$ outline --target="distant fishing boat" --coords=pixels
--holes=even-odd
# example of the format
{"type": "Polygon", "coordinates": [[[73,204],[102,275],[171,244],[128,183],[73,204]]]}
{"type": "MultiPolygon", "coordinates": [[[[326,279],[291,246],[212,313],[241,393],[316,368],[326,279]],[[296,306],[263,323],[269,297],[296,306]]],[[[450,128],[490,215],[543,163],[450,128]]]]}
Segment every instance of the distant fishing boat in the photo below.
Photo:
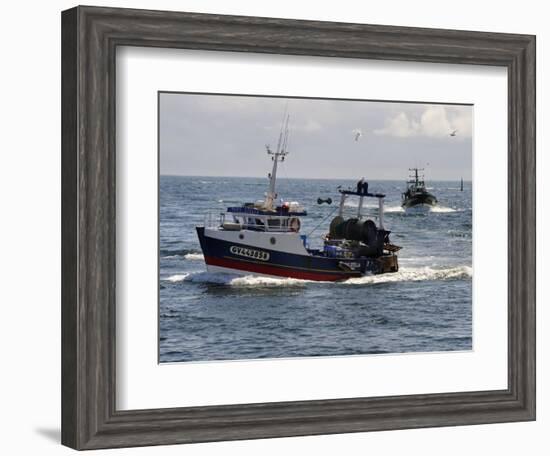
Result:
{"type": "MultiPolygon", "coordinates": [[[[379,274],[398,271],[398,262],[396,252],[401,248],[390,243],[388,230],[383,226],[384,194],[368,193],[368,184],[362,180],[354,189],[338,189],[341,196],[338,215],[330,222],[330,230],[324,237],[323,247],[319,249],[310,249],[307,235],[300,234],[301,218],[308,215],[302,204],[295,201],[287,202],[280,200],[275,189],[278,163],[283,161],[288,153],[288,115],[280,133],[277,148],[274,152],[266,145],[267,151],[273,162],[272,170],[269,176],[269,187],[264,199],[229,208],[217,218],[207,218],[204,225],[196,228],[208,272],[243,273],[321,281],[338,281],[367,274],[379,274]],[[378,198],[378,227],[373,220],[363,218],[362,210],[364,198],[378,198]],[[360,198],[356,217],[344,219],[343,214],[346,199],[355,196],[360,198]]],[[[321,199],[319,204],[330,201],[321,199]]]]}
{"type": "Polygon", "coordinates": [[[407,212],[414,211],[425,211],[429,210],[437,204],[437,198],[432,194],[428,192],[425,185],[424,176],[419,174],[419,171],[424,171],[423,169],[415,168],[408,169],[412,173],[407,182],[407,189],[402,195],[402,206],[407,212]]]}

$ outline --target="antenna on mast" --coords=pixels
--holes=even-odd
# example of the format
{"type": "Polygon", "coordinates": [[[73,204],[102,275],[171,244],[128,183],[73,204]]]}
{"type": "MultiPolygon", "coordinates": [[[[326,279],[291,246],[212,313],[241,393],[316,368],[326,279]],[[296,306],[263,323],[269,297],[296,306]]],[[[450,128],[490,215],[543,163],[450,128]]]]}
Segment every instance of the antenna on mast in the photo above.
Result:
{"type": "Polygon", "coordinates": [[[281,125],[281,128],[278,140],[276,152],[277,154],[281,152],[285,149],[285,143],[287,138],[288,132],[288,121],[289,117],[288,112],[288,104],[286,104],[285,107],[284,113],[281,125]]]}
{"type": "Polygon", "coordinates": [[[269,189],[267,193],[264,205],[267,210],[273,210],[273,203],[277,196],[275,192],[275,187],[278,162],[283,161],[288,153],[289,121],[289,115],[287,111],[288,106],[285,106],[285,111],[277,145],[276,151],[274,152],[266,145],[267,154],[271,156],[273,163],[272,171],[269,175],[270,182],[269,189]]]}
{"type": "Polygon", "coordinates": [[[289,153],[288,150],[288,146],[289,130],[288,128],[290,115],[288,114],[287,113],[285,124],[285,128],[283,140],[282,148],[280,152],[282,156],[282,160],[280,161],[284,161],[284,157],[289,153]]]}

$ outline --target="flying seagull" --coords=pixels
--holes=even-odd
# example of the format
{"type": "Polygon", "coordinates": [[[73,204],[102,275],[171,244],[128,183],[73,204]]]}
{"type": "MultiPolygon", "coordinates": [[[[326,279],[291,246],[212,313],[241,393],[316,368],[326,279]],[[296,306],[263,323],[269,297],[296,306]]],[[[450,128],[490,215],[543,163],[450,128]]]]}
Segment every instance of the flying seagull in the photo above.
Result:
{"type": "Polygon", "coordinates": [[[355,129],[354,131],[353,129],[354,136],[354,140],[357,142],[362,135],[362,133],[360,129],[355,129]]]}
{"type": "Polygon", "coordinates": [[[451,138],[452,137],[456,136],[458,130],[453,130],[450,134],[451,138]]]}

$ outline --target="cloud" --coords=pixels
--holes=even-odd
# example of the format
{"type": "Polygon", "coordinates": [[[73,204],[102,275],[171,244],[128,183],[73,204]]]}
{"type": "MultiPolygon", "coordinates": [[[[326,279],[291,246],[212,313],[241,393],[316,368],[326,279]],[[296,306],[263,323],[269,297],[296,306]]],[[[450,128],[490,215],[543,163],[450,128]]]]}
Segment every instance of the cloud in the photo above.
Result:
{"type": "Polygon", "coordinates": [[[375,135],[384,136],[389,136],[403,138],[417,137],[440,138],[446,137],[454,130],[458,130],[457,137],[471,137],[472,120],[471,115],[471,107],[455,107],[431,106],[423,109],[421,114],[401,111],[386,120],[384,127],[373,131],[375,135]]]}
{"type": "Polygon", "coordinates": [[[292,130],[298,131],[309,132],[313,132],[322,130],[322,127],[320,123],[312,119],[308,119],[305,121],[292,126],[292,130]]]}
{"type": "Polygon", "coordinates": [[[374,134],[384,136],[406,137],[417,136],[420,130],[420,124],[413,119],[411,119],[405,112],[401,112],[386,121],[386,124],[383,128],[374,130],[374,134]]]}

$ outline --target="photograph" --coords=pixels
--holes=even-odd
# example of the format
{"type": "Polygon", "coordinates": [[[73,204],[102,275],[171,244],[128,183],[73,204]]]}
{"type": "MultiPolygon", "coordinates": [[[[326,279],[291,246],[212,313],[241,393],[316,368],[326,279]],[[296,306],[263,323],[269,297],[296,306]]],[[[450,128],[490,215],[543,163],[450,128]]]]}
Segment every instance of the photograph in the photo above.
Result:
{"type": "Polygon", "coordinates": [[[340,99],[160,91],[158,95],[159,244],[159,363],[195,362],[462,351],[472,351],[472,122],[474,105],[415,101],[340,99]]]}

